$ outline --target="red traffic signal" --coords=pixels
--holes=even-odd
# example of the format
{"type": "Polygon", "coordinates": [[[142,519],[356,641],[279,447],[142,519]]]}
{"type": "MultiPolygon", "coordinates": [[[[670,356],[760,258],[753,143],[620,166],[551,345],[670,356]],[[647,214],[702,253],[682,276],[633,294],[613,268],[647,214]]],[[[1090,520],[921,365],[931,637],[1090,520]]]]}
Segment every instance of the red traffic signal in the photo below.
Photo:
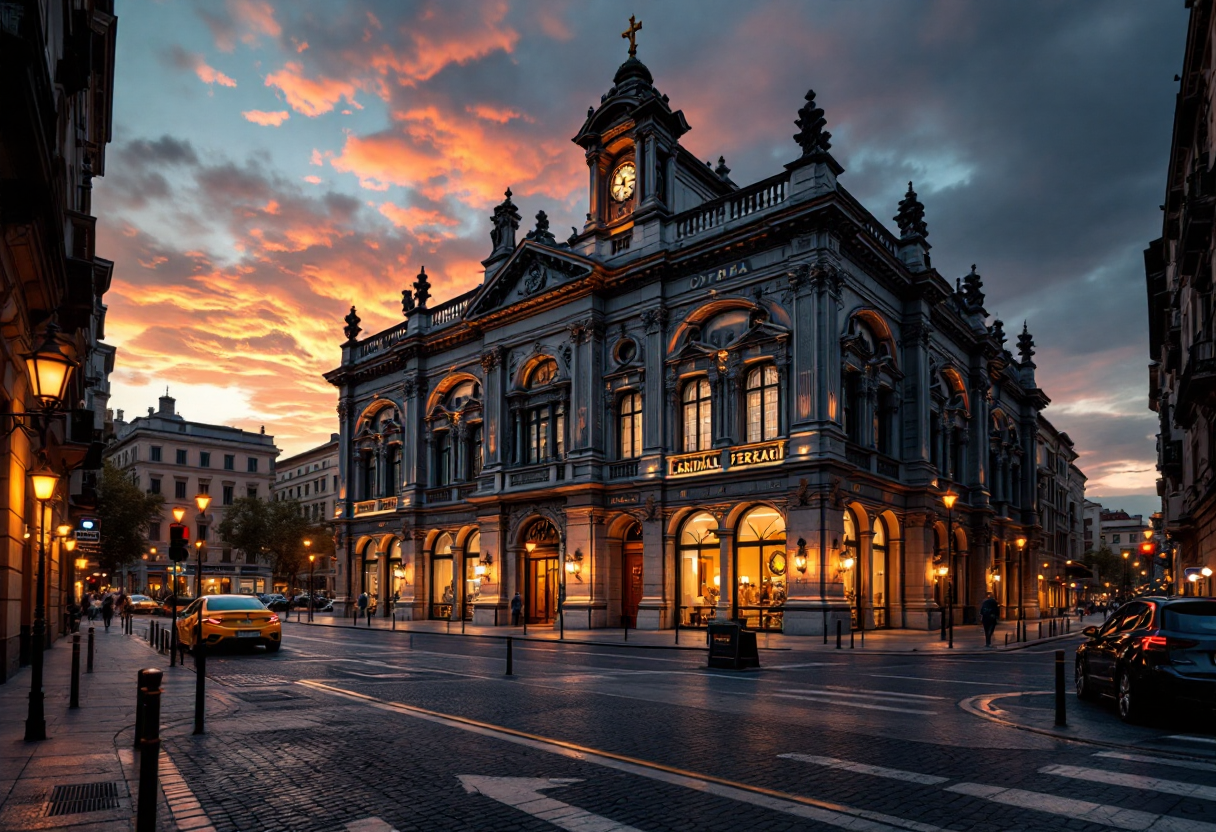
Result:
{"type": "Polygon", "coordinates": [[[188,556],[189,531],[186,525],[178,523],[171,523],[169,528],[170,536],[169,559],[175,562],[185,561],[188,556]]]}
{"type": "Polygon", "coordinates": [[[1150,556],[1154,554],[1156,546],[1154,542],[1150,541],[1146,541],[1140,544],[1140,550],[1141,554],[1150,556]]]}

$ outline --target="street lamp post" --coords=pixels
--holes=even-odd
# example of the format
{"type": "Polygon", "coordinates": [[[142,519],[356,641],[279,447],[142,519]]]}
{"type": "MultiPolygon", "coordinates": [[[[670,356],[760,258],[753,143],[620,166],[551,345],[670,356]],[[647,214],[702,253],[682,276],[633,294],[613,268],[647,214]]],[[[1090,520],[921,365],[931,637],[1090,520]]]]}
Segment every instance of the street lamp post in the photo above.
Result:
{"type": "Polygon", "coordinates": [[[947,605],[943,617],[941,640],[946,640],[947,626],[949,630],[949,638],[948,647],[953,648],[953,599],[952,587],[954,566],[953,556],[952,510],[958,496],[948,491],[941,499],[947,508],[947,565],[949,569],[946,578],[946,584],[943,588],[943,596],[947,605]]]}
{"type": "Polygon", "coordinates": [[[1123,582],[1124,592],[1124,601],[1130,592],[1130,579],[1128,562],[1129,556],[1129,552],[1125,550],[1122,554],[1124,561],[1124,578],[1123,582]]]}
{"type": "Polygon", "coordinates": [[[36,593],[32,638],[31,665],[31,687],[24,739],[28,741],[40,741],[46,739],[43,684],[44,639],[46,630],[45,611],[46,579],[45,523],[46,502],[52,500],[59,479],[53,470],[45,465],[30,476],[39,506],[39,551],[36,578],[36,593]]]}
{"type": "Polygon", "coordinates": [[[308,618],[309,624],[313,622],[315,602],[314,595],[315,555],[310,552],[311,543],[311,539],[305,539],[303,543],[307,552],[309,551],[308,558],[310,566],[309,576],[308,611],[308,618]]]}

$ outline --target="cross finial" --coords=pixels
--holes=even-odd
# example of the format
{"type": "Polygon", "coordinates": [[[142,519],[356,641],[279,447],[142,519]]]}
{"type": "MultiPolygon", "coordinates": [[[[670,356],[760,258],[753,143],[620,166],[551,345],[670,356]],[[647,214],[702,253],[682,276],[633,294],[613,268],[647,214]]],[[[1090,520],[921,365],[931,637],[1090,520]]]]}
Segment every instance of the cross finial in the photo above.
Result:
{"type": "Polygon", "coordinates": [[[630,25],[626,31],[621,34],[622,38],[628,39],[630,43],[630,47],[628,53],[631,58],[636,56],[636,33],[643,28],[641,21],[636,21],[634,14],[629,19],[630,25]]]}

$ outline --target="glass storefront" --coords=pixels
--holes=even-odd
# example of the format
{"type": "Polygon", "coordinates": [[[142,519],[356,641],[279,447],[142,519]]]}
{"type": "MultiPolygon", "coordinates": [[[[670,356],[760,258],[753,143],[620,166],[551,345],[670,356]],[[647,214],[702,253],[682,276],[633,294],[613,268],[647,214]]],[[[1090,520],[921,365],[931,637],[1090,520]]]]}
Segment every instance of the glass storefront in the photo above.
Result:
{"type": "Polygon", "coordinates": [[[465,620],[472,620],[475,602],[480,598],[481,586],[485,569],[480,562],[480,532],[473,532],[465,543],[465,584],[464,607],[463,613],[465,620]]]}
{"type": "Polygon", "coordinates": [[[678,550],[679,568],[677,573],[680,622],[682,626],[704,626],[716,617],[716,608],[720,594],[720,542],[717,534],[718,520],[706,512],[692,517],[685,522],[678,539],[678,550]]]}
{"type": "Polygon", "coordinates": [[[783,608],[787,592],[787,568],[785,546],[785,521],[780,512],[773,508],[762,506],[751,510],[741,520],[736,535],[735,607],[739,618],[750,628],[764,630],[780,630],[782,626],[783,608]]]}
{"type": "Polygon", "coordinates": [[[369,600],[369,606],[374,606],[379,596],[379,564],[378,555],[374,542],[368,542],[364,549],[364,561],[362,579],[362,590],[367,593],[369,600]]]}
{"type": "Polygon", "coordinates": [[[877,628],[887,627],[887,609],[888,533],[885,521],[881,517],[875,520],[870,569],[870,580],[868,590],[873,626],[877,628]]]}
{"type": "Polygon", "coordinates": [[[388,554],[389,576],[389,584],[391,588],[390,598],[395,607],[405,586],[405,571],[402,564],[401,540],[394,538],[390,545],[388,554]]]}
{"type": "Polygon", "coordinates": [[[859,586],[863,572],[861,565],[858,525],[856,518],[851,509],[845,511],[843,520],[844,528],[840,566],[845,595],[850,607],[852,627],[856,629],[859,625],[858,601],[860,597],[859,586]]]}
{"type": "Polygon", "coordinates": [[[450,619],[454,600],[454,586],[453,541],[450,534],[444,532],[435,542],[432,552],[431,585],[431,619],[450,619]]]}

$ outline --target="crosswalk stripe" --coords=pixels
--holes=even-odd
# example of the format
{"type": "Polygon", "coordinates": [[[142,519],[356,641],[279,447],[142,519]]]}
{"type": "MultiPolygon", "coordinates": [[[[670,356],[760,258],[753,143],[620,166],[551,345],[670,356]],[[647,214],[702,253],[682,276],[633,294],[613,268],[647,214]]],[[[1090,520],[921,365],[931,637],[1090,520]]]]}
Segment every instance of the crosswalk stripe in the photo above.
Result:
{"type": "Polygon", "coordinates": [[[816,702],[822,704],[830,704],[843,705],[854,708],[924,715],[937,715],[936,711],[917,710],[904,708],[899,708],[844,700],[819,694],[811,695],[801,695],[782,693],[774,693],[774,697],[816,702]]]}
{"type": "Polygon", "coordinates": [[[1084,767],[1061,765],[1049,765],[1038,769],[1041,773],[1082,780],[1195,798],[1207,800],[1216,800],[1216,787],[1202,785],[1139,775],[1114,772],[1084,767]]]}
{"type": "Polygon", "coordinates": [[[1186,735],[1171,735],[1164,738],[1167,739],[1197,743],[1212,744],[1216,744],[1216,739],[1186,735]]]}
{"type": "Polygon", "coordinates": [[[864,774],[926,785],[938,785],[948,782],[948,778],[895,769],[847,761],[834,758],[792,753],[777,754],[779,758],[787,759],[864,774]]]}
{"type": "Polygon", "coordinates": [[[794,689],[779,689],[784,692],[793,693],[803,693],[818,694],[867,699],[880,699],[943,700],[947,697],[927,695],[888,691],[859,691],[854,689],[830,686],[800,688],[794,689]]]}
{"type": "Polygon", "coordinates": [[[1200,771],[1216,772],[1216,764],[1187,760],[1183,760],[1110,751],[1097,752],[1094,756],[1128,761],[1149,763],[1157,765],[1181,768],[1200,771]]]}
{"type": "Polygon", "coordinates": [[[967,795],[1006,805],[1064,816],[1122,829],[1152,832],[1216,832],[1216,824],[1157,814],[1035,792],[974,783],[965,782],[946,787],[945,791],[967,795]]]}

